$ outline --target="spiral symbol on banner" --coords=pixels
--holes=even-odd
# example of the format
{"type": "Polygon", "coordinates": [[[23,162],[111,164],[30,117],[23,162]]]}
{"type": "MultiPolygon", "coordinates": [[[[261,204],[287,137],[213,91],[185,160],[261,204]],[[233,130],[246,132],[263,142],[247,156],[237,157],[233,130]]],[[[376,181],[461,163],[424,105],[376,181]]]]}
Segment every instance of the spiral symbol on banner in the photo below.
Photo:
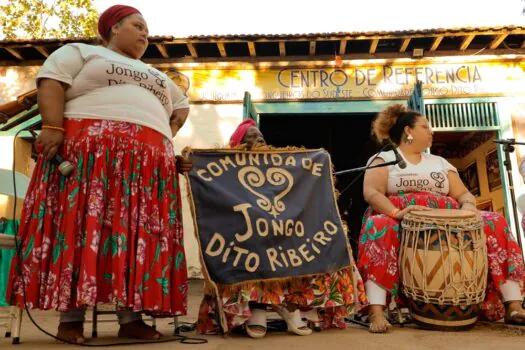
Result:
{"type": "Polygon", "coordinates": [[[270,213],[272,215],[275,217],[284,211],[286,208],[284,202],[280,200],[289,193],[293,186],[293,177],[290,172],[286,170],[278,168],[271,168],[267,170],[266,176],[269,183],[275,186],[281,186],[287,184],[286,189],[275,196],[273,203],[273,207],[270,213]]]}
{"type": "Polygon", "coordinates": [[[256,202],[262,209],[268,212],[272,209],[272,204],[270,200],[265,196],[261,194],[254,190],[254,188],[259,188],[263,186],[266,181],[264,173],[258,168],[253,166],[249,166],[241,169],[238,174],[238,178],[243,187],[259,198],[256,202]]]}

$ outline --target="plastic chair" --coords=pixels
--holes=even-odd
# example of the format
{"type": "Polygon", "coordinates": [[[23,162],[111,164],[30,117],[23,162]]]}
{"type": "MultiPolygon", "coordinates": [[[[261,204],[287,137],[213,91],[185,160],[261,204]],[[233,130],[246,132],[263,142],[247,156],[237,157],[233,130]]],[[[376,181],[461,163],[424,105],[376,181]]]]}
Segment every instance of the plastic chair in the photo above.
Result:
{"type": "MultiPolygon", "coordinates": [[[[22,309],[15,306],[9,306],[7,307],[1,307],[0,318],[0,326],[4,327],[6,328],[5,337],[11,337],[12,331],[14,327],[12,344],[20,344],[20,338],[22,319],[22,309]],[[7,312],[4,310],[7,309],[7,312]]],[[[4,234],[0,234],[0,249],[15,249],[15,240],[14,236],[4,234]]],[[[1,259],[1,252],[0,257],[1,259]]]]}
{"type": "MultiPolygon", "coordinates": [[[[13,336],[12,344],[20,344],[20,337],[22,321],[22,309],[15,306],[8,306],[6,307],[0,307],[0,327],[6,327],[5,337],[9,337],[13,336]]],[[[0,169],[0,194],[8,196],[14,197],[13,174],[13,170],[4,169],[0,169]]],[[[24,199],[26,195],[29,184],[29,178],[21,173],[14,171],[16,186],[16,195],[17,199],[24,199]]],[[[15,236],[6,234],[3,232],[6,220],[4,219],[0,233],[0,249],[14,249],[16,248],[15,243],[15,236]]],[[[0,263],[2,256],[2,251],[0,250],[0,263]]]]}

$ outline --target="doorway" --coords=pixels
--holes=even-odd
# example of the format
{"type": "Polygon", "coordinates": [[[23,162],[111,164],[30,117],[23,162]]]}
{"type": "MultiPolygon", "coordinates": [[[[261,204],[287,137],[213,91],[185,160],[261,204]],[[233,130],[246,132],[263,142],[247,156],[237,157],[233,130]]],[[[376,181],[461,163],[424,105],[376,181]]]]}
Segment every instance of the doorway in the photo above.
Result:
{"type": "MultiPolygon", "coordinates": [[[[364,113],[300,114],[260,113],[259,118],[259,126],[268,144],[277,147],[295,146],[310,149],[323,148],[329,152],[335,171],[339,171],[364,166],[369,158],[378,151],[379,147],[371,137],[371,122],[377,113],[364,113]]],[[[349,236],[353,251],[357,254],[357,243],[363,214],[367,207],[362,194],[362,179],[357,180],[350,188],[345,189],[359,174],[351,174],[338,175],[335,182],[336,187],[340,192],[345,190],[339,198],[338,205],[342,218],[347,223],[349,230],[349,236]]]]}

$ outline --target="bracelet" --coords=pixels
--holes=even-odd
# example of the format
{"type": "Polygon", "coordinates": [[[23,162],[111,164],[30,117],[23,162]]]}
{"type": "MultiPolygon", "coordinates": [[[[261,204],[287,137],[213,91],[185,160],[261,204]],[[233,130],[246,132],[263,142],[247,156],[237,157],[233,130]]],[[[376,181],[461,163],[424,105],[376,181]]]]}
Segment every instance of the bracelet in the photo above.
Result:
{"type": "Polygon", "coordinates": [[[44,125],[43,124],[42,129],[46,129],[57,130],[63,132],[65,132],[65,129],[61,127],[52,126],[46,125],[44,125]]]}
{"type": "Polygon", "coordinates": [[[391,218],[395,218],[395,215],[401,210],[398,208],[396,208],[392,210],[389,215],[391,218]]]}

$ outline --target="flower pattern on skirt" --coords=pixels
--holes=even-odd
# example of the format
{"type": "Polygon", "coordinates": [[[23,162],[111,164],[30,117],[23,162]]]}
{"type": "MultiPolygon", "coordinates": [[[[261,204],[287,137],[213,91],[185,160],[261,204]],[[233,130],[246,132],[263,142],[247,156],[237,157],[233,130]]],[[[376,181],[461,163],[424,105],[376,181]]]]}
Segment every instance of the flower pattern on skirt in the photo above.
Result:
{"type": "Polygon", "coordinates": [[[153,310],[165,314],[187,314],[187,275],[183,239],[180,191],[172,142],[152,129],[131,123],[90,119],[64,119],[65,138],[62,157],[77,165],[70,177],[61,176],[55,164],[39,158],[25,200],[18,234],[23,246],[21,262],[15,256],[11,272],[9,291],[14,287],[13,293],[9,296],[12,303],[22,307],[24,288],[15,270],[20,266],[25,282],[25,292],[28,304],[36,308],[66,311],[103,302],[113,302],[122,307],[128,307],[134,310],[153,310]]]}
{"type": "MultiPolygon", "coordinates": [[[[398,266],[398,255],[400,247],[401,237],[400,225],[398,221],[386,215],[375,213],[370,207],[364,215],[362,228],[360,233],[358,266],[364,281],[371,280],[387,291],[400,302],[400,296],[398,292],[400,280],[398,266]]],[[[523,295],[525,278],[525,272],[521,250],[510,230],[506,219],[498,213],[481,211],[481,216],[484,224],[483,228],[487,239],[488,265],[489,270],[487,288],[485,301],[481,305],[483,316],[489,320],[498,320],[504,317],[504,307],[499,290],[500,286],[508,280],[518,282],[523,295]]],[[[411,205],[422,205],[430,208],[451,209],[459,209],[459,203],[451,197],[424,193],[413,193],[404,195],[394,195],[389,197],[390,201],[397,207],[401,209],[411,205]]]]}
{"type": "Polygon", "coordinates": [[[270,305],[281,305],[294,304],[303,311],[316,309],[324,328],[346,328],[345,318],[353,314],[368,303],[366,297],[363,283],[353,259],[351,259],[352,266],[333,273],[328,273],[314,277],[295,278],[283,283],[253,284],[249,287],[245,287],[233,292],[228,288],[218,285],[220,298],[212,296],[211,288],[205,288],[204,295],[199,311],[197,326],[197,332],[205,334],[219,333],[217,303],[221,302],[228,324],[228,330],[244,325],[251,316],[249,302],[270,305]]]}

